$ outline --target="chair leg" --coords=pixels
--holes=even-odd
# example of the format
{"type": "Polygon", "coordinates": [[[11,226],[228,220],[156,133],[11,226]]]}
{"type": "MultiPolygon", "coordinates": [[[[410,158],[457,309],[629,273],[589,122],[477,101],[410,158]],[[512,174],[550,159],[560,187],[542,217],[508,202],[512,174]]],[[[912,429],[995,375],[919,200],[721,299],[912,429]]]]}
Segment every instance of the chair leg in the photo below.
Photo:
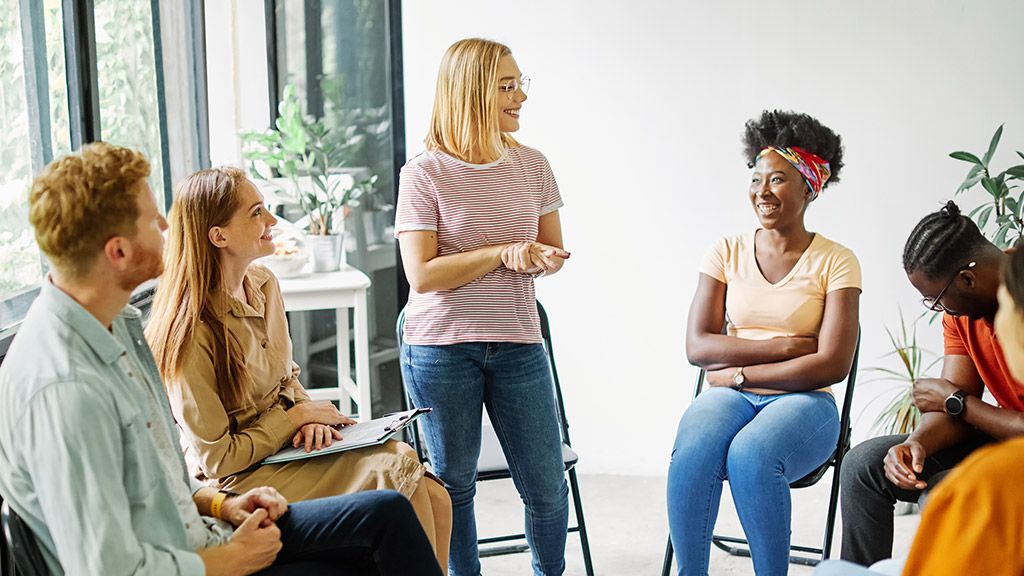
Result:
{"type": "Polygon", "coordinates": [[[662,572],[662,576],[670,576],[672,566],[674,551],[671,539],[671,536],[669,536],[666,548],[664,559],[662,572]]]}
{"type": "Polygon", "coordinates": [[[594,576],[592,560],[581,500],[575,468],[571,468],[568,473],[570,488],[572,494],[578,529],[585,566],[587,576],[594,576]]]}
{"type": "Polygon", "coordinates": [[[822,549],[821,561],[828,560],[830,556],[838,506],[840,486],[840,473],[842,461],[842,453],[837,458],[832,471],[833,475],[829,506],[827,513],[824,539],[822,549]]]}

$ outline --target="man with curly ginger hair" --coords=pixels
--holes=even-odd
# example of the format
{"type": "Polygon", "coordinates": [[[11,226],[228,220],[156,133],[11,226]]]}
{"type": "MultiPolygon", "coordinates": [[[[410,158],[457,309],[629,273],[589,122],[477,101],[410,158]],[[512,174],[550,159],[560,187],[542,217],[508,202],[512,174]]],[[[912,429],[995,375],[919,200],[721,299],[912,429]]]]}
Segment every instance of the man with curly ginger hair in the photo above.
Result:
{"type": "Polygon", "coordinates": [[[102,142],[84,146],[80,152],[55,160],[36,177],[30,193],[30,219],[39,245],[53,267],[0,368],[0,492],[32,530],[51,573],[114,574],[295,574],[312,572],[342,574],[442,574],[429,543],[406,499],[395,491],[376,491],[290,504],[271,487],[259,487],[240,495],[207,488],[188,475],[162,382],[143,335],[140,311],[127,304],[134,289],[163,272],[163,232],[168,226],[146,181],[151,168],[139,152],[102,142]]]}

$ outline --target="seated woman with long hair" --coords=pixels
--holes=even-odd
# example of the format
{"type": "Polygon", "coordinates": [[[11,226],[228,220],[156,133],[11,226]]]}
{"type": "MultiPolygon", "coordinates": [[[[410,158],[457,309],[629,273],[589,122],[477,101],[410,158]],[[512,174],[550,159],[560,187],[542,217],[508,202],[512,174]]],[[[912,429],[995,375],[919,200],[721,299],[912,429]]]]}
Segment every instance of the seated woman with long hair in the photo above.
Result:
{"type": "Polygon", "coordinates": [[[717,241],[701,266],[699,283],[689,311],[686,351],[689,362],[706,369],[709,388],[698,396],[681,417],[668,474],[668,517],[680,575],[707,575],[711,537],[726,476],[750,549],[757,576],[787,574],[790,542],[790,485],[822,464],[836,447],[839,433],[839,414],[829,386],[845,378],[851,366],[857,342],[861,268],[850,250],[805,227],[805,212],[826,185],[836,182],[842,165],[841,137],[807,114],[765,111],[759,118],[747,122],[744,137],[745,159],[752,170],[748,198],[760,225],[756,230],[717,241]]]}
{"type": "Polygon", "coordinates": [[[242,492],[257,486],[272,486],[291,502],[374,489],[394,489],[409,497],[442,565],[446,569],[451,526],[451,502],[443,486],[428,475],[409,445],[397,442],[262,467],[259,463],[288,444],[318,449],[341,436],[334,426],[353,422],[327,401],[313,403],[298,380],[280,286],[271,271],[252,261],[275,251],[271,231],[277,219],[266,209],[262,195],[239,168],[221,167],[192,174],[179,185],[170,214],[165,254],[166,270],[160,282],[146,334],[163,377],[174,416],[182,431],[182,441],[191,474],[216,488],[242,492]]]}

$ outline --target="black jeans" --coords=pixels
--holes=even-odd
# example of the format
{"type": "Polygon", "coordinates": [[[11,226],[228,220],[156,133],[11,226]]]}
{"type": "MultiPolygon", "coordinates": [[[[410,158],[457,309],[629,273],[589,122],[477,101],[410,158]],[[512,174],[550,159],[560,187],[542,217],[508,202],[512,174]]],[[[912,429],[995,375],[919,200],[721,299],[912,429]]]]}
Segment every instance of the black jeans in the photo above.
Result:
{"type": "MultiPolygon", "coordinates": [[[[908,435],[894,435],[870,439],[854,447],[843,460],[841,475],[841,503],[843,531],[841,559],[867,566],[892,556],[894,506],[896,501],[917,502],[925,491],[900,489],[885,476],[883,461],[890,448],[905,441],[908,435]]],[[[927,457],[918,478],[927,483],[929,491],[950,470],[978,448],[994,441],[991,437],[976,431],[961,443],[927,457]]]]}
{"type": "Polygon", "coordinates": [[[277,576],[291,575],[306,576],[317,574],[372,576],[441,576],[441,571],[432,548],[408,500],[398,492],[378,490],[289,504],[289,511],[278,520],[283,546],[274,564],[258,574],[277,576]]]}

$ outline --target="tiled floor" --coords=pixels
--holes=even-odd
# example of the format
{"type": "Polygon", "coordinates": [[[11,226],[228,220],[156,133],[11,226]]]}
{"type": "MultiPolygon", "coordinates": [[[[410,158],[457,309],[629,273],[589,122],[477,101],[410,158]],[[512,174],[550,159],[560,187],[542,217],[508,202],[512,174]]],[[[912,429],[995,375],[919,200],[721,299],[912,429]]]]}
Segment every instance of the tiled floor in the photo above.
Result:
{"type": "MultiPolygon", "coordinates": [[[[667,522],[665,508],[665,478],[609,475],[580,475],[580,484],[596,574],[604,576],[660,575],[667,536],[667,522]]],[[[481,537],[522,530],[522,504],[510,480],[480,483],[477,498],[477,519],[481,537]]],[[[831,478],[827,475],[817,486],[794,491],[793,541],[797,543],[820,546],[831,478]]],[[[483,559],[482,563],[484,576],[520,576],[532,574],[529,553],[483,559]]],[[[712,548],[710,576],[753,575],[750,559],[733,557],[712,548]]],[[[579,538],[570,533],[566,551],[566,576],[585,575],[579,538]]],[[[918,522],[919,516],[896,516],[896,553],[905,552],[918,522]]],[[[716,532],[720,534],[743,535],[726,491],[716,532]]],[[[795,576],[812,574],[813,568],[791,565],[790,574],[795,576]]],[[[837,533],[832,555],[837,557],[840,538],[837,533]]]]}

